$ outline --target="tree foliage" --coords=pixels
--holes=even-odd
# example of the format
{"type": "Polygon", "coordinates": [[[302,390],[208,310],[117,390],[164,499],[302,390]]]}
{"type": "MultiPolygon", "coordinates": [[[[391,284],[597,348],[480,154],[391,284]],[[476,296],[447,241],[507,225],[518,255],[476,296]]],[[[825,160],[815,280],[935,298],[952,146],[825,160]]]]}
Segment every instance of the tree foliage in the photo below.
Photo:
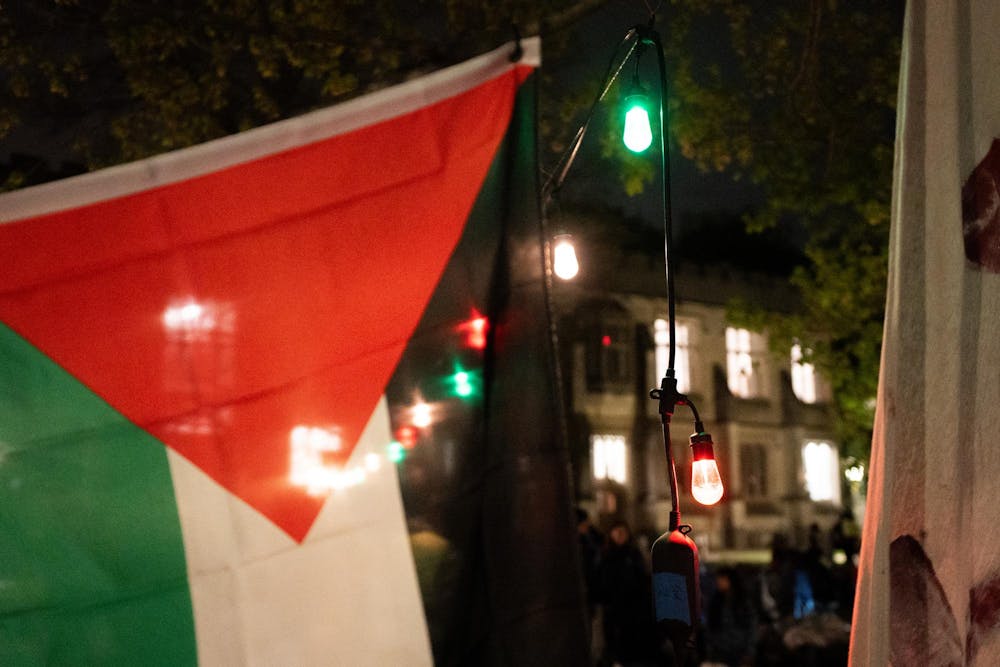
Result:
{"type": "Polygon", "coordinates": [[[138,3],[127,0],[41,0],[0,5],[0,139],[24,122],[75,129],[66,147],[92,168],[148,156],[220,137],[336,102],[462,60],[512,38],[512,22],[537,22],[542,14],[535,3],[519,0],[495,4],[449,0],[419,0],[407,3],[390,0],[158,0],[138,3]]]}
{"type": "Polygon", "coordinates": [[[896,90],[902,28],[903,2],[856,0],[778,0],[764,4],[735,0],[705,0],[684,3],[672,28],[669,44],[674,100],[672,123],[681,152],[704,169],[724,171],[757,184],[762,194],[760,207],[745,218],[749,230],[804,229],[806,262],[790,278],[801,294],[803,308],[796,316],[765,313],[747,304],[735,307],[733,315],[770,332],[775,347],[787,353],[792,341],[799,341],[832,382],[843,440],[850,454],[867,458],[877,381],[884,309],[893,158],[896,90]],[[714,28],[714,36],[728,47],[716,50],[718,61],[705,59],[694,44],[706,34],[706,27],[714,28]]]}

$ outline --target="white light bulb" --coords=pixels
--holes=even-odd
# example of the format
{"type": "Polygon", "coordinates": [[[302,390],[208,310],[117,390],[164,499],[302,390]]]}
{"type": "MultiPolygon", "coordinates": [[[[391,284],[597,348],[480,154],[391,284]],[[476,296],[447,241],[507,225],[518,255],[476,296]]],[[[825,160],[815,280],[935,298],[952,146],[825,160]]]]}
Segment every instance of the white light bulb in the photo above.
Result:
{"type": "Polygon", "coordinates": [[[723,486],[717,463],[714,459],[703,459],[692,462],[692,494],[695,500],[704,505],[711,505],[717,503],[723,496],[723,486]]]}
{"type": "Polygon", "coordinates": [[[413,425],[419,428],[427,428],[432,422],[432,410],[430,405],[421,401],[415,404],[412,409],[412,421],[413,425]]]}
{"type": "Polygon", "coordinates": [[[579,271],[579,263],[576,255],[575,248],[569,237],[564,236],[562,237],[557,237],[556,243],[553,249],[553,269],[557,277],[563,280],[569,280],[575,277],[579,271]]]}

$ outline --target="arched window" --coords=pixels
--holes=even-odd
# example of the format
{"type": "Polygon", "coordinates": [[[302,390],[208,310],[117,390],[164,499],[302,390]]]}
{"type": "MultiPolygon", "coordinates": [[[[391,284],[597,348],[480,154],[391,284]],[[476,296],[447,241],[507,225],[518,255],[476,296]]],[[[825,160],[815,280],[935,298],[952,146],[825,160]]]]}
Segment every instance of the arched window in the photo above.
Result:
{"type": "Polygon", "coordinates": [[[791,376],[793,392],[798,399],[804,403],[812,404],[817,402],[818,398],[816,373],[813,364],[803,361],[803,350],[799,344],[794,344],[791,350],[791,376]]]}
{"type": "Polygon", "coordinates": [[[727,327],[726,332],[727,366],[727,376],[728,386],[733,395],[743,398],[752,398],[764,394],[763,375],[760,371],[765,356],[766,344],[763,336],[742,328],[727,327]]]}

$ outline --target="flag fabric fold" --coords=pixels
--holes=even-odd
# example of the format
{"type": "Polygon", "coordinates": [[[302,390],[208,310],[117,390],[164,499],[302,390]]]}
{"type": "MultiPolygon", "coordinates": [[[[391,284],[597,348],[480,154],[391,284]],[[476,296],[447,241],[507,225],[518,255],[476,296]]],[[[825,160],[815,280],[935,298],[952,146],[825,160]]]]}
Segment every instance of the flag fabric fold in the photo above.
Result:
{"type": "Polygon", "coordinates": [[[1000,45],[994,37],[1000,28],[1000,8],[994,2],[907,2],[900,80],[887,308],[865,522],[851,646],[851,665],[996,665],[1000,657],[1000,534],[994,529],[1000,517],[992,490],[1000,471],[997,449],[1000,432],[1000,340],[995,329],[1000,319],[1000,242],[998,144],[1000,129],[1000,45]]]}

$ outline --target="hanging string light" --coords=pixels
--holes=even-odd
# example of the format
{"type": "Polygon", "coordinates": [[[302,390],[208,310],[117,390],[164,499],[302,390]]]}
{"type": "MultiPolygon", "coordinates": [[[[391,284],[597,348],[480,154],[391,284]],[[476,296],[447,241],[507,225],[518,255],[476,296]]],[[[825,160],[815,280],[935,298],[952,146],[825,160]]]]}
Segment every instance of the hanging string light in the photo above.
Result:
{"type": "Polygon", "coordinates": [[[680,523],[679,495],[669,427],[676,406],[687,405],[693,414],[696,429],[690,438],[692,450],[692,495],[699,503],[710,505],[719,501],[725,494],[711,436],[705,430],[696,407],[688,396],[678,391],[674,365],[676,350],[676,325],[672,249],[669,135],[666,99],[668,90],[662,43],[654,26],[655,18],[652,8],[649,23],[630,28],[612,56],[601,91],[591,106],[588,116],[542,189],[543,208],[561,187],[576,156],[597,105],[602,101],[629,60],[634,56],[636,65],[632,85],[626,99],[626,113],[623,140],[629,151],[642,152],[649,148],[654,137],[649,114],[652,107],[639,79],[639,59],[646,48],[654,52],[658,66],[657,103],[662,181],[662,207],[664,231],[664,260],[667,292],[669,345],[667,367],[659,387],[649,392],[651,398],[657,401],[662,427],[672,505],[667,532],[654,543],[651,554],[657,627],[673,642],[679,665],[700,616],[700,598],[698,548],[688,536],[692,526],[680,523]]]}

